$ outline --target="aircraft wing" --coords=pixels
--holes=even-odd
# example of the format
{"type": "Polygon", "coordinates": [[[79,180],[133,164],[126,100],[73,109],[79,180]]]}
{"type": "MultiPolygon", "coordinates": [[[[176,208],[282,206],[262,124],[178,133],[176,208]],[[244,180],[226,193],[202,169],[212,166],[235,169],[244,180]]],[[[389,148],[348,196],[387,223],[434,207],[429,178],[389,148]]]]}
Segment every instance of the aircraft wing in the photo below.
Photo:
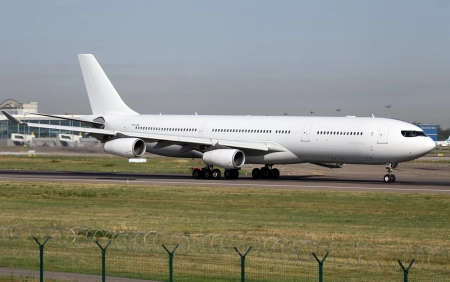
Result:
{"type": "Polygon", "coordinates": [[[140,138],[147,142],[157,142],[159,143],[155,146],[160,148],[172,145],[187,145],[187,147],[194,149],[200,145],[224,147],[229,147],[239,149],[246,149],[260,151],[287,151],[284,147],[272,142],[251,142],[231,140],[214,139],[199,137],[182,136],[148,133],[143,133],[123,131],[117,131],[104,129],[83,127],[65,126],[48,124],[44,124],[24,122],[16,118],[4,111],[1,112],[13,123],[25,125],[31,127],[45,128],[70,131],[83,132],[98,136],[123,137],[140,138]]]}
{"type": "Polygon", "coordinates": [[[178,136],[160,134],[128,132],[117,131],[117,134],[122,136],[140,138],[148,142],[160,142],[160,148],[175,144],[182,145],[195,144],[199,145],[220,146],[236,148],[241,149],[247,149],[261,151],[286,151],[286,149],[279,145],[272,142],[257,142],[237,141],[233,140],[213,139],[200,137],[178,136]]]}

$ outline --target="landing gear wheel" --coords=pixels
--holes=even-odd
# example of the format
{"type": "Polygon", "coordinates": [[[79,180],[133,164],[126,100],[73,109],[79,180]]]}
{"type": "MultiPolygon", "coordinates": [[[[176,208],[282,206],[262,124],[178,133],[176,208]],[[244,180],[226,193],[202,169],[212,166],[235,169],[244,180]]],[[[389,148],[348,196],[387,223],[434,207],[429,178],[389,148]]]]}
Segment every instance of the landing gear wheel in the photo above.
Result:
{"type": "Polygon", "coordinates": [[[224,175],[226,179],[237,179],[239,176],[239,171],[236,169],[232,169],[228,170],[225,170],[224,175]]]}
{"type": "Polygon", "coordinates": [[[202,176],[202,171],[199,169],[194,169],[192,173],[193,178],[196,179],[200,179],[202,176]]]}
{"type": "Polygon", "coordinates": [[[263,168],[262,170],[261,168],[261,176],[263,179],[267,179],[271,178],[271,170],[267,168],[263,168]]]}
{"type": "Polygon", "coordinates": [[[221,175],[221,171],[218,169],[214,169],[212,172],[212,178],[216,180],[220,179],[221,175]]]}
{"type": "Polygon", "coordinates": [[[271,174],[271,178],[274,179],[278,179],[280,175],[280,171],[277,169],[272,169],[271,174]]]}
{"type": "Polygon", "coordinates": [[[394,176],[392,173],[391,178],[391,182],[395,182],[396,180],[395,174],[394,176]]]}
{"type": "Polygon", "coordinates": [[[391,174],[392,175],[386,174],[384,177],[384,182],[386,183],[391,182],[395,182],[396,180],[396,179],[395,175],[391,174]]]}
{"type": "Polygon", "coordinates": [[[259,168],[254,168],[252,171],[252,177],[255,179],[259,179],[261,174],[261,172],[259,168]]]}
{"type": "Polygon", "coordinates": [[[208,179],[212,178],[213,174],[211,170],[209,169],[204,169],[203,172],[203,178],[208,179]]]}

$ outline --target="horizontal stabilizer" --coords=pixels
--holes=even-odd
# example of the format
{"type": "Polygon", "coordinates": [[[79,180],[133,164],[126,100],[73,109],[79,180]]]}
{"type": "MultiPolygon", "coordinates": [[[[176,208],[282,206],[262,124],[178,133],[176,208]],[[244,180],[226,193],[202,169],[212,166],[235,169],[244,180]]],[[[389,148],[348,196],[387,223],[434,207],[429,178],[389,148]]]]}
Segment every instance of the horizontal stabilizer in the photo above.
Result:
{"type": "Polygon", "coordinates": [[[9,120],[13,123],[16,124],[25,124],[25,123],[9,114],[9,113],[5,111],[1,111],[8,119],[9,120]]]}

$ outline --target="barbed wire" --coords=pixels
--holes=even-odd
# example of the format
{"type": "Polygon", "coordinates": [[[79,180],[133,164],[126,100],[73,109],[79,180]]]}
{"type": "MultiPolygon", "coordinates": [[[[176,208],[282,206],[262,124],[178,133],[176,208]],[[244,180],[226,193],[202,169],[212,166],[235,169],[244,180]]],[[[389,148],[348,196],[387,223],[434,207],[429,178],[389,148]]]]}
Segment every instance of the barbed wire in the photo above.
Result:
{"type": "Polygon", "coordinates": [[[234,246],[243,251],[252,245],[252,256],[301,261],[310,261],[314,260],[311,254],[315,253],[320,255],[330,251],[331,256],[326,260],[345,264],[372,265],[376,264],[381,267],[387,266],[398,260],[405,261],[415,260],[415,268],[438,264],[448,268],[450,264],[450,248],[446,246],[408,246],[400,248],[392,248],[375,245],[298,239],[289,239],[270,236],[258,236],[235,234],[213,234],[167,233],[155,231],[140,232],[136,231],[120,231],[109,229],[102,229],[88,228],[79,226],[70,228],[58,227],[39,227],[16,225],[0,226],[0,239],[6,244],[26,242],[34,243],[33,236],[39,239],[52,238],[47,244],[50,245],[82,248],[89,247],[97,247],[95,242],[105,243],[111,240],[110,249],[122,251],[147,252],[159,253],[163,252],[161,245],[171,246],[180,245],[176,253],[221,254],[230,254],[235,255],[234,246]]]}

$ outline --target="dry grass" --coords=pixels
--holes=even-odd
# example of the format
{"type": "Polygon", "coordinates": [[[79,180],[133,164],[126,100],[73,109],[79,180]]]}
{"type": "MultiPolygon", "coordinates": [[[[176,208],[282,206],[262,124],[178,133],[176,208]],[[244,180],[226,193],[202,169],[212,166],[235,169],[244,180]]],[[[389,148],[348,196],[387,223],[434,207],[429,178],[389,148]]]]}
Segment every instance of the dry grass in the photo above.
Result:
{"type": "Polygon", "coordinates": [[[242,188],[146,186],[89,184],[10,182],[0,182],[0,199],[2,206],[0,212],[1,224],[31,224],[41,226],[83,226],[124,230],[155,230],[167,232],[218,233],[233,233],[342,241],[403,244],[423,241],[442,244],[450,242],[450,226],[447,221],[450,214],[450,196],[442,195],[379,193],[301,191],[242,188]]]}
{"type": "MultiPolygon", "coordinates": [[[[389,281],[401,276],[394,261],[382,268],[367,257],[367,266],[347,263],[346,252],[350,252],[353,261],[362,254],[351,253],[350,246],[363,245],[371,246],[370,251],[396,249],[408,246],[450,246],[450,227],[448,220],[450,213],[450,196],[444,195],[302,191],[241,188],[113,185],[98,184],[40,183],[5,181],[0,183],[0,225],[62,226],[66,227],[81,226],[110,229],[186,233],[221,233],[259,235],[311,240],[332,244],[349,245],[350,249],[334,250],[326,266],[336,281],[361,281],[361,276],[368,280],[389,281]]],[[[178,253],[176,257],[176,275],[186,281],[229,281],[232,277],[239,278],[239,259],[237,255],[191,254],[178,253]]],[[[109,275],[149,279],[165,279],[167,272],[167,257],[162,251],[155,254],[116,251],[110,250],[108,254],[109,275]]],[[[248,274],[255,281],[282,281],[290,277],[316,277],[316,261],[297,261],[270,259],[251,253],[248,259],[248,274]]],[[[47,266],[49,270],[98,274],[100,268],[99,251],[95,245],[91,249],[66,247],[56,248],[49,245],[47,266]]],[[[6,242],[0,258],[0,265],[22,268],[38,268],[35,242],[14,246],[6,242]]],[[[438,274],[441,264],[433,264],[431,270],[438,274]]]]}

